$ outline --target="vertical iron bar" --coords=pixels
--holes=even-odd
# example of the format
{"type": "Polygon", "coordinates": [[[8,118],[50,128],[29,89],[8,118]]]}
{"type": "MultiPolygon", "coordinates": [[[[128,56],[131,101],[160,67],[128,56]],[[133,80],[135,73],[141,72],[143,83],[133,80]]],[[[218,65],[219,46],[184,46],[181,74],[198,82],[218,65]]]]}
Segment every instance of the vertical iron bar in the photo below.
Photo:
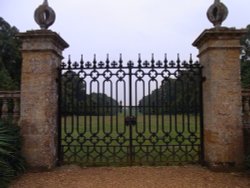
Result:
{"type": "Polygon", "coordinates": [[[200,112],[200,145],[201,149],[200,154],[200,162],[203,166],[204,164],[204,132],[203,115],[204,115],[203,112],[203,79],[202,68],[200,64],[199,71],[199,88],[200,92],[199,90],[200,96],[200,110],[199,108],[200,112]]]}
{"type": "MultiPolygon", "coordinates": [[[[132,114],[132,61],[129,65],[129,115],[131,118],[132,114]]],[[[132,129],[132,125],[129,125],[130,139],[129,144],[130,142],[129,147],[129,154],[130,156],[129,155],[130,165],[134,164],[133,163],[133,138],[132,129]]]]}
{"type": "Polygon", "coordinates": [[[61,142],[62,137],[61,128],[61,93],[62,95],[61,88],[61,78],[62,76],[61,71],[62,71],[60,66],[59,64],[58,73],[57,83],[58,101],[58,109],[57,122],[58,138],[57,152],[58,158],[57,165],[60,166],[62,162],[63,158],[62,145],[62,140],[61,142]]]}

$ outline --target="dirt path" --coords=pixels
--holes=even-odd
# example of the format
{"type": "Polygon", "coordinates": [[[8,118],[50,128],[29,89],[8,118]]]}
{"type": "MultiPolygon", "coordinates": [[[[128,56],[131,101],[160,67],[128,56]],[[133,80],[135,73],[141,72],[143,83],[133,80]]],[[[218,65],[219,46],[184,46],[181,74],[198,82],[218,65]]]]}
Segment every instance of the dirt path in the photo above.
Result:
{"type": "Polygon", "coordinates": [[[12,184],[11,188],[168,188],[166,187],[181,188],[250,188],[250,175],[237,173],[216,173],[199,166],[193,166],[177,167],[173,166],[163,167],[120,167],[86,168],[82,168],[75,166],[65,166],[56,169],[50,172],[28,173],[24,175],[12,184]]]}

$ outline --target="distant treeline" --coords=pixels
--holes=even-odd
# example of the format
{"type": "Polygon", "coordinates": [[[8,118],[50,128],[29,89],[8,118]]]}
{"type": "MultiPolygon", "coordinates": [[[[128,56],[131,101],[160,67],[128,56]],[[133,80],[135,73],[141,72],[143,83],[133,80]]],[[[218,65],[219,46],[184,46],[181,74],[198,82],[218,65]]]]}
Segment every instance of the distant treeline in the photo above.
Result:
{"type": "Polygon", "coordinates": [[[201,106],[200,101],[200,89],[201,77],[197,70],[193,71],[185,70],[180,71],[180,75],[175,78],[169,78],[162,81],[160,88],[155,89],[152,93],[142,98],[139,102],[139,106],[140,112],[147,114],[160,114],[183,113],[194,113],[199,111],[201,106]]]}
{"type": "Polygon", "coordinates": [[[119,112],[120,108],[118,102],[112,98],[103,93],[95,93],[87,94],[86,91],[86,84],[84,80],[78,76],[79,75],[72,71],[68,71],[62,75],[61,82],[61,113],[69,115],[69,114],[80,115],[113,115],[119,112]]]}

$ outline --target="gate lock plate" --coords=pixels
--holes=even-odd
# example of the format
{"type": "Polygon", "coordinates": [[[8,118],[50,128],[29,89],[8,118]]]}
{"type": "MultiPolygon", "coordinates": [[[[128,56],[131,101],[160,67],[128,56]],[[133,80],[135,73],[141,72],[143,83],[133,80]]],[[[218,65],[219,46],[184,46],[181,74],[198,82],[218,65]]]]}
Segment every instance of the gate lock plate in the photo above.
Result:
{"type": "Polygon", "coordinates": [[[137,123],[136,117],[134,116],[129,116],[125,117],[125,125],[127,126],[136,125],[137,123]]]}

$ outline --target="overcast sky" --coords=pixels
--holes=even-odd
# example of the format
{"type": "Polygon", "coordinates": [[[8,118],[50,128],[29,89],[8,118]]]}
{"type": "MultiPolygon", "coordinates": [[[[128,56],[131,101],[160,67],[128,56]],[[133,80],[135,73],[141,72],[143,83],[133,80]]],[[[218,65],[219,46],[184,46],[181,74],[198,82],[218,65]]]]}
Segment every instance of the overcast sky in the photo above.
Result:
{"type": "MultiPolygon", "coordinates": [[[[192,43],[204,29],[213,27],[206,17],[207,10],[214,0],[117,0],[49,0],[49,5],[56,11],[56,21],[50,29],[59,33],[71,46],[63,52],[65,57],[70,54],[74,60],[78,60],[82,53],[86,60],[91,60],[95,52],[97,55],[98,59],[104,59],[106,53],[110,53],[111,59],[117,59],[121,52],[125,60],[130,59],[136,60],[138,52],[142,54],[143,59],[149,58],[151,53],[155,53],[156,58],[162,58],[165,52],[170,59],[175,59],[177,53],[180,53],[182,59],[187,59],[192,52],[195,57],[198,51],[192,45],[192,43]]],[[[44,0],[0,0],[0,16],[12,25],[16,26],[21,32],[33,29],[39,29],[33,18],[34,11],[44,0]]],[[[229,27],[243,28],[250,23],[249,0],[221,0],[229,8],[229,15],[223,25],[229,27]]]]}

